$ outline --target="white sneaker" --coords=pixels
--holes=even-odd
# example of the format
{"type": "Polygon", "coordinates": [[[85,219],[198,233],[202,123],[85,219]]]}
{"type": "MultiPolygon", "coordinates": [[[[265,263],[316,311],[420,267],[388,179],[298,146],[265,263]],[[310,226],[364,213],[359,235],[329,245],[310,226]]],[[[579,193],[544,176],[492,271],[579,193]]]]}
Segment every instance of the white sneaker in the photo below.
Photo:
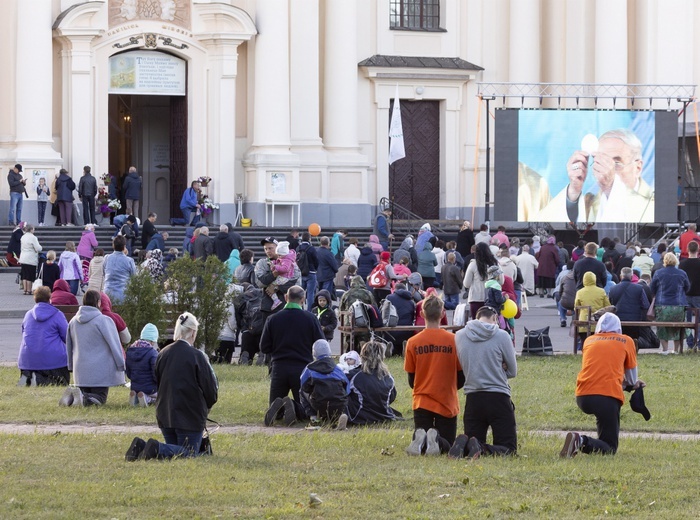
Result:
{"type": "Polygon", "coordinates": [[[412,456],[420,456],[426,439],[426,431],[420,428],[414,431],[414,437],[410,445],[406,449],[407,453],[412,456]]]}
{"type": "Polygon", "coordinates": [[[72,405],[75,406],[80,407],[84,406],[83,394],[82,393],[79,387],[73,387],[72,389],[73,401],[72,405]]]}
{"type": "Polygon", "coordinates": [[[347,428],[348,416],[344,413],[339,416],[338,423],[337,422],[336,430],[346,430],[347,428]]]}
{"type": "Polygon", "coordinates": [[[148,405],[145,395],[143,392],[138,392],[137,397],[137,404],[142,407],[147,407],[148,405]]]}
{"type": "Polygon", "coordinates": [[[135,391],[130,391],[129,398],[129,405],[133,406],[137,406],[139,404],[138,402],[137,395],[135,391]]]}
{"type": "Polygon", "coordinates": [[[427,440],[425,456],[437,456],[440,454],[440,450],[438,442],[437,443],[438,431],[434,428],[430,428],[427,432],[427,440]]]}

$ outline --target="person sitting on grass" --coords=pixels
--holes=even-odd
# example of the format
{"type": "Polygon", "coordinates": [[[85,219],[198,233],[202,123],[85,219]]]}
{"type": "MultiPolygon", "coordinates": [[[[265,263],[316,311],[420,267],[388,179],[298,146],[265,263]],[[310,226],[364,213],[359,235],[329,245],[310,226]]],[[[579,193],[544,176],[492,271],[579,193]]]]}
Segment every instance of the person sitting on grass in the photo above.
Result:
{"type": "Polygon", "coordinates": [[[68,369],[72,371],[75,387],[68,387],[59,401],[60,406],[80,406],[103,405],[107,400],[109,387],[125,385],[125,361],[116,326],[112,320],[100,311],[101,300],[99,291],[88,290],[83,297],[83,304],[69,324],[66,342],[68,369]]]}
{"type": "Polygon", "coordinates": [[[386,345],[377,341],[371,341],[363,344],[360,355],[361,362],[348,373],[349,382],[348,411],[349,422],[354,425],[365,425],[397,420],[403,416],[389,405],[395,400],[397,394],[394,379],[384,361],[386,345]]]}
{"type": "Polygon", "coordinates": [[[130,345],[126,351],[126,374],[131,382],[129,400],[130,406],[139,406],[146,407],[157,399],[157,384],[155,378],[155,365],[158,352],[156,347],[159,335],[157,327],[151,323],[147,323],[142,329],[139,340],[130,345]]]}
{"type": "Polygon", "coordinates": [[[68,385],[70,380],[70,374],[67,367],[67,360],[65,343],[68,324],[64,314],[49,303],[51,293],[49,287],[41,286],[34,293],[35,306],[25,314],[22,324],[22,338],[17,365],[20,371],[20,380],[17,386],[68,385]]]}
{"type": "Polygon", "coordinates": [[[444,312],[443,301],[435,294],[430,294],[423,300],[422,313],[426,323],[425,329],[408,340],[405,351],[404,368],[408,375],[408,382],[413,391],[414,432],[413,440],[406,451],[410,455],[418,456],[422,454],[433,456],[448,452],[456,437],[459,408],[457,389],[464,385],[464,377],[457,353],[454,333],[440,328],[440,321],[444,312]]]}
{"type": "Polygon", "coordinates": [[[635,394],[632,399],[635,411],[637,407],[635,401],[639,400],[641,406],[638,410],[649,420],[650,415],[643,402],[643,388],[646,384],[638,378],[636,349],[633,339],[621,333],[621,322],[614,313],[605,313],[598,322],[594,334],[585,340],[583,347],[582,367],[577,377],[575,394],[577,406],[585,413],[596,417],[598,439],[575,432],[568,432],[560,456],[564,458],[574,457],[579,452],[590,454],[616,454],[619,441],[620,417],[621,407],[624,403],[623,384],[629,389],[635,388],[635,394]]]}
{"type": "Polygon", "coordinates": [[[348,417],[345,413],[348,393],[348,379],[340,367],[332,360],[330,346],[326,340],[316,340],[313,345],[312,349],[314,361],[308,364],[302,373],[300,379],[301,389],[300,394],[301,404],[307,416],[311,419],[312,423],[319,422],[329,422],[336,425],[337,430],[343,430],[347,428],[348,417]]]}
{"type": "Polygon", "coordinates": [[[517,365],[514,348],[509,334],[500,329],[498,321],[500,313],[492,307],[485,305],[478,310],[475,319],[468,322],[456,335],[456,348],[465,379],[464,390],[466,397],[464,417],[464,426],[465,434],[458,436],[448,454],[449,458],[461,458],[466,455],[473,460],[483,454],[490,455],[500,455],[515,454],[517,447],[516,422],[508,379],[517,376],[517,365]],[[487,431],[490,425],[493,435],[493,445],[486,444],[487,431]]]}
{"type": "Polygon", "coordinates": [[[175,341],[161,350],[156,360],[155,371],[158,395],[156,401],[156,418],[164,438],[164,444],[153,438],[146,441],[138,437],[134,438],[125,456],[126,461],[161,459],[170,459],[174,457],[193,457],[199,455],[208,413],[218,399],[218,381],[206,355],[194,346],[200,322],[191,313],[185,312],[177,318],[173,337],[175,341]]]}

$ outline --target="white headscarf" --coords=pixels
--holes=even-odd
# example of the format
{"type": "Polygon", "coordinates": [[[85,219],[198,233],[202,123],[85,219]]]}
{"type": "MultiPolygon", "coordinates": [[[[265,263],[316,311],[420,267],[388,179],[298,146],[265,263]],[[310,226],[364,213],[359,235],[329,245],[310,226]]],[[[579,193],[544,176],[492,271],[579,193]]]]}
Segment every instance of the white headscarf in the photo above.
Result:
{"type": "Polygon", "coordinates": [[[619,317],[613,313],[607,312],[601,317],[597,323],[595,331],[596,334],[603,333],[611,332],[621,334],[621,323],[619,317]]]}

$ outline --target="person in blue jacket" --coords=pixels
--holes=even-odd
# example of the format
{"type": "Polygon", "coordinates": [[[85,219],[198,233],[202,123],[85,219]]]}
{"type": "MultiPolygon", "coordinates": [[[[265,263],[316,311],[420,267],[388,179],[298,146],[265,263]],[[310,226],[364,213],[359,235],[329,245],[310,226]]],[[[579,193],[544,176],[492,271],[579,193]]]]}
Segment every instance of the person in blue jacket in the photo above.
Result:
{"type": "Polygon", "coordinates": [[[156,349],[159,333],[157,327],[151,323],[147,323],[143,328],[140,335],[140,339],[133,343],[126,351],[126,374],[131,382],[129,400],[129,404],[133,406],[147,406],[155,401],[157,397],[157,383],[155,377],[155,365],[158,353],[156,349]]]}
{"type": "Polygon", "coordinates": [[[126,201],[126,213],[129,215],[134,215],[138,217],[139,212],[142,184],[142,180],[137,171],[136,167],[130,166],[128,174],[123,181],[122,188],[123,194],[126,201]]]}
{"type": "Polygon", "coordinates": [[[308,364],[300,376],[301,388],[300,396],[303,409],[313,422],[318,421],[329,421],[337,424],[337,429],[346,429],[348,418],[345,412],[347,404],[348,389],[349,382],[344,372],[336,364],[331,357],[331,351],[329,343],[325,340],[315,340],[312,349],[314,361],[308,364]]]}
{"type": "Polygon", "coordinates": [[[181,201],[180,206],[185,221],[185,225],[188,226],[195,225],[200,218],[198,214],[197,214],[198,200],[200,193],[200,183],[197,181],[192,181],[191,186],[184,191],[181,201]]]}

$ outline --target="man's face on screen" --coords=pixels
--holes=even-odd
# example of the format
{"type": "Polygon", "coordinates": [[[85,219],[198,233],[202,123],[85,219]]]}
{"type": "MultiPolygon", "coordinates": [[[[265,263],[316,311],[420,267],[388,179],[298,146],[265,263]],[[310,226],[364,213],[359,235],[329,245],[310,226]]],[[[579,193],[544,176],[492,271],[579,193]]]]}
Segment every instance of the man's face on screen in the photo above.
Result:
{"type": "Polygon", "coordinates": [[[615,173],[620,178],[627,188],[634,190],[641,173],[643,164],[641,159],[634,159],[631,148],[620,139],[616,138],[606,138],[600,140],[597,154],[603,154],[612,159],[615,173]]]}

